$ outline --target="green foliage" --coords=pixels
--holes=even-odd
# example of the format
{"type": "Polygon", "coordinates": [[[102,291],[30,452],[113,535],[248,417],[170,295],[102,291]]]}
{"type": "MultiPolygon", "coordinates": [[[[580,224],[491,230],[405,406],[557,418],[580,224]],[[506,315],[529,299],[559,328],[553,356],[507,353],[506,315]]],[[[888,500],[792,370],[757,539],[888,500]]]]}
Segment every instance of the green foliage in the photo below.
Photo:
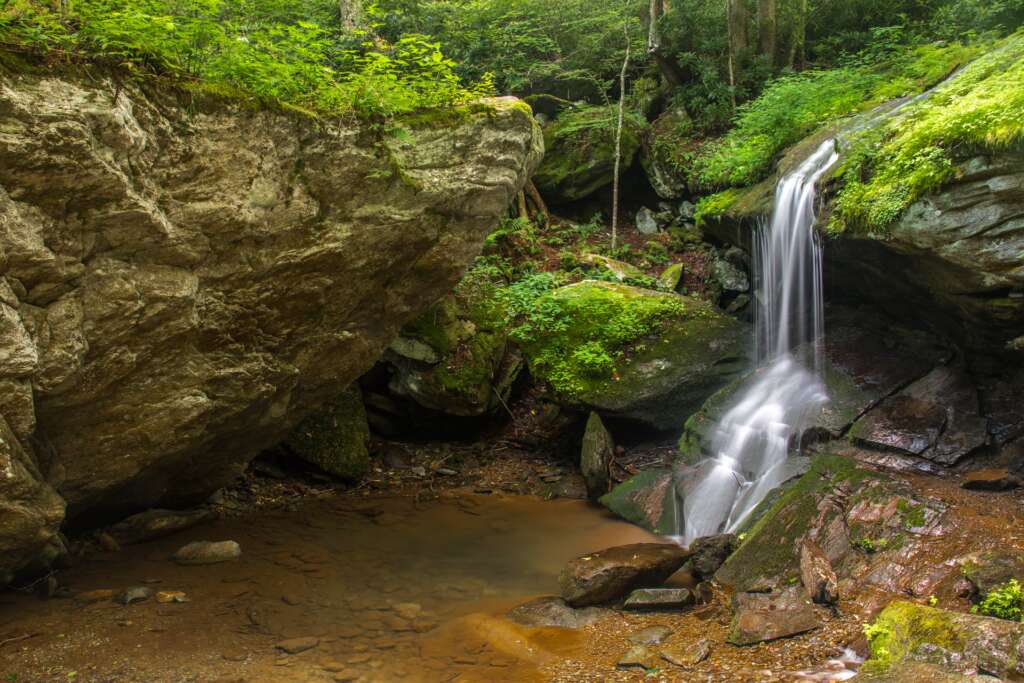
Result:
{"type": "Polygon", "coordinates": [[[929,97],[911,105],[900,115],[852,140],[842,171],[842,184],[829,225],[830,232],[837,234],[849,229],[883,233],[920,197],[936,189],[956,175],[956,160],[975,151],[1006,149],[1020,144],[1024,139],[1024,33],[1019,33],[968,65],[957,78],[941,86],[929,97]]]}
{"type": "Polygon", "coordinates": [[[1021,621],[1024,616],[1024,590],[1016,579],[1010,579],[1007,583],[1000,585],[988,592],[980,603],[972,607],[972,613],[980,614],[1015,621],[1021,621]]]}
{"type": "Polygon", "coordinates": [[[775,81],[754,101],[740,108],[734,129],[704,150],[698,161],[697,179],[700,185],[708,188],[741,187],[753,184],[768,175],[780,152],[823,126],[891,99],[920,92],[939,81],[975,54],[975,49],[959,44],[942,46],[931,45],[894,53],[877,63],[865,56],[832,70],[807,72],[783,77],[775,81]]]}
{"type": "Polygon", "coordinates": [[[858,538],[853,541],[853,546],[868,554],[872,554],[877,552],[884,551],[889,545],[888,539],[884,538],[873,539],[867,536],[858,538]]]}
{"type": "Polygon", "coordinates": [[[17,0],[0,11],[0,40],[39,52],[91,59],[231,88],[259,98],[330,113],[354,112],[365,117],[385,116],[464,102],[494,90],[487,76],[464,88],[454,70],[455,63],[443,56],[439,44],[422,35],[408,34],[391,43],[369,41],[362,34],[327,28],[306,17],[322,17],[323,9],[314,4],[290,10],[276,0],[75,0],[69,13],[61,16],[37,0],[17,0]]]}

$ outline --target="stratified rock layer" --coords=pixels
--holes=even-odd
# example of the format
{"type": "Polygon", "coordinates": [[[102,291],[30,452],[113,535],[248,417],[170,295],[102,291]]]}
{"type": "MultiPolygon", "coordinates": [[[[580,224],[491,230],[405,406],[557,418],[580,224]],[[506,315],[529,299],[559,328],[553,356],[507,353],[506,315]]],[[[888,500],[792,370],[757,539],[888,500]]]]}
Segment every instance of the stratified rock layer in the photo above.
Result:
{"type": "Polygon", "coordinates": [[[90,78],[0,73],[0,385],[0,581],[50,543],[61,520],[62,495],[72,515],[104,508],[119,510],[199,499],[231,479],[258,450],[280,441],[303,417],[338,394],[376,360],[400,327],[451,289],[480,247],[487,231],[540,160],[543,142],[527,108],[514,100],[497,100],[397,123],[407,134],[385,138],[357,125],[253,108],[235,101],[145,90],[94,73],[90,78]]]}

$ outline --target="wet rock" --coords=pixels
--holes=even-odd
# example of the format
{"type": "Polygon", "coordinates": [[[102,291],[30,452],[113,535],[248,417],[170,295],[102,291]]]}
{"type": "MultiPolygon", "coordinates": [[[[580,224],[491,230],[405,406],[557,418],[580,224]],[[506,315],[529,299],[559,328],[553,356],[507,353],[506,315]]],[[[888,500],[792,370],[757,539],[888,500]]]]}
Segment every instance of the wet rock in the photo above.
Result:
{"type": "Polygon", "coordinates": [[[961,574],[976,588],[976,592],[982,597],[994,588],[1003,584],[1014,578],[1021,579],[1024,575],[1024,554],[1010,550],[994,550],[975,553],[959,560],[961,574]]]}
{"type": "Polygon", "coordinates": [[[694,575],[700,579],[710,579],[725,562],[734,550],[737,544],[736,536],[732,534],[721,534],[697,539],[690,545],[689,549],[692,554],[691,562],[694,575]]]}
{"type": "Polygon", "coordinates": [[[317,637],[300,637],[281,641],[275,644],[274,648],[287,654],[292,655],[298,654],[319,647],[320,641],[317,637]]]}
{"type": "Polygon", "coordinates": [[[391,609],[402,618],[408,620],[414,620],[422,613],[423,609],[421,605],[417,603],[398,603],[391,609]]]}
{"type": "Polygon", "coordinates": [[[900,451],[924,457],[941,464],[950,466],[988,442],[987,422],[981,415],[977,390],[968,376],[961,370],[949,367],[939,367],[869,412],[854,425],[850,433],[855,441],[865,445],[900,451]]]}
{"type": "Polygon", "coordinates": [[[543,335],[523,348],[533,375],[551,385],[558,400],[568,407],[598,412],[603,418],[629,419],[660,429],[676,429],[681,415],[691,414],[710,395],[746,369],[751,340],[744,324],[716,310],[709,304],[695,298],[602,281],[583,281],[546,293],[537,304],[564,312],[572,322],[566,329],[543,335]],[[654,335],[622,340],[623,345],[632,344],[635,352],[614,362],[599,373],[576,357],[575,352],[594,335],[593,325],[604,324],[606,318],[633,313],[640,307],[663,311],[664,321],[654,335]],[[602,310],[600,321],[587,311],[602,310]]]}
{"type": "Polygon", "coordinates": [[[563,599],[555,597],[543,597],[513,608],[507,615],[512,621],[525,626],[534,627],[556,627],[574,629],[587,625],[605,616],[612,614],[610,610],[595,607],[575,608],[568,605],[563,599]]]}
{"type": "Polygon", "coordinates": [[[802,588],[792,587],[778,593],[741,593],[734,596],[733,606],[734,614],[728,639],[733,645],[750,645],[803,633],[821,627],[822,623],[815,612],[807,595],[802,588]]]}
{"type": "Polygon", "coordinates": [[[806,539],[801,543],[800,560],[800,572],[803,585],[813,602],[824,605],[832,605],[837,603],[839,598],[837,577],[828,558],[822,549],[816,542],[806,539]]]}
{"type": "Polygon", "coordinates": [[[615,448],[611,435],[605,427],[599,415],[592,412],[587,422],[581,450],[580,469],[585,481],[588,495],[591,500],[596,500],[608,492],[610,478],[609,471],[610,465],[615,454],[615,448]]]}
{"type": "Polygon", "coordinates": [[[156,599],[158,603],[165,604],[175,604],[186,603],[190,601],[185,592],[177,591],[158,591],[156,594],[156,599]]]}
{"type": "Polygon", "coordinates": [[[209,510],[186,510],[180,511],[155,509],[131,516],[106,530],[117,542],[123,545],[129,545],[149,541],[187,529],[209,520],[214,516],[209,510]]]}
{"type": "Polygon", "coordinates": [[[404,336],[399,336],[389,345],[388,350],[400,357],[430,365],[440,362],[441,358],[436,350],[425,342],[418,339],[404,336]]]}
{"type": "Polygon", "coordinates": [[[568,563],[560,575],[561,592],[567,603],[576,607],[606,603],[621,597],[636,588],[657,586],[679,569],[689,557],[689,552],[673,544],[635,544],[611,548],[577,558],[568,563]]]}
{"type": "Polygon", "coordinates": [[[1016,488],[1021,485],[1021,478],[1011,474],[1006,468],[997,468],[972,471],[965,475],[961,483],[961,487],[970,490],[995,491],[1003,491],[1016,488]]]}
{"type": "Polygon", "coordinates": [[[660,653],[662,658],[672,664],[682,667],[690,667],[695,666],[705,660],[710,656],[712,648],[712,644],[710,640],[706,639],[701,639],[695,643],[661,648],[660,653]]]}
{"type": "Polygon", "coordinates": [[[599,502],[620,517],[655,533],[667,535],[676,533],[676,515],[671,470],[656,468],[642,472],[615,487],[612,491],[600,498],[599,502]]]}
{"type": "Polygon", "coordinates": [[[628,610],[639,611],[672,610],[680,610],[695,604],[695,594],[685,588],[657,588],[655,589],[638,589],[631,592],[624,603],[624,608],[628,610]]]}
{"type": "Polygon", "coordinates": [[[115,596],[115,591],[111,589],[96,589],[75,594],[75,599],[88,603],[93,603],[109,601],[113,600],[115,596]]]}
{"type": "Polygon", "coordinates": [[[653,235],[658,233],[659,229],[658,221],[653,211],[646,207],[642,207],[637,213],[635,219],[636,228],[641,235],[653,235]]]}
{"type": "Polygon", "coordinates": [[[907,602],[893,602],[880,613],[870,629],[870,656],[861,669],[865,674],[876,675],[884,674],[903,662],[919,662],[941,666],[948,671],[963,673],[983,671],[1003,679],[1020,680],[1024,675],[1024,623],[948,611],[907,602]]]}
{"type": "Polygon", "coordinates": [[[116,601],[121,604],[125,605],[129,605],[147,600],[153,595],[153,590],[147,587],[131,587],[123,591],[116,596],[116,601]]]}
{"type": "MultiPolygon", "coordinates": [[[[688,186],[686,174],[682,169],[684,165],[673,151],[686,148],[686,135],[680,131],[690,130],[690,116],[683,107],[673,107],[663,113],[652,123],[643,139],[640,158],[642,167],[651,186],[660,197],[666,199],[677,199],[686,195],[688,186]]],[[[684,218],[693,219],[692,212],[684,218]]]]}
{"type": "Polygon", "coordinates": [[[659,661],[659,656],[655,651],[643,645],[635,645],[628,650],[617,662],[617,666],[624,669],[633,668],[652,669],[657,668],[659,661]]]}
{"type": "Polygon", "coordinates": [[[750,288],[750,281],[746,274],[726,259],[721,257],[716,257],[712,262],[710,274],[716,285],[725,293],[739,294],[748,292],[750,288]]]}
{"type": "Polygon", "coordinates": [[[673,630],[667,626],[655,625],[630,633],[627,637],[628,642],[635,645],[643,645],[647,646],[660,644],[666,640],[673,634],[673,630]]]}
{"type": "Polygon", "coordinates": [[[205,540],[188,544],[180,549],[172,556],[172,560],[180,565],[202,565],[213,564],[235,560],[241,556],[241,549],[238,543],[233,541],[209,542],[205,540]]]}

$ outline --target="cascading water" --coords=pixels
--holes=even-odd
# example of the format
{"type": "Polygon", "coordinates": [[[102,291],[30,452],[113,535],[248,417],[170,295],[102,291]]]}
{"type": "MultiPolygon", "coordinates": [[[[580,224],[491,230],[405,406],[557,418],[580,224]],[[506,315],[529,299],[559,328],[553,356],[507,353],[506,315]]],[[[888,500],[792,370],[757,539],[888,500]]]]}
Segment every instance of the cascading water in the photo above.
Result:
{"type": "Polygon", "coordinates": [[[826,141],[794,171],[784,177],[777,186],[774,211],[769,225],[758,228],[754,245],[754,278],[758,296],[755,308],[755,339],[759,368],[742,397],[722,418],[712,439],[712,457],[699,464],[695,482],[687,491],[683,507],[683,540],[686,544],[697,538],[735,529],[771,490],[782,483],[785,461],[793,438],[800,435],[828,400],[821,374],[820,344],[805,344],[820,339],[824,333],[821,244],[814,230],[816,182],[838,159],[834,140],[826,141]],[[797,357],[793,350],[801,345],[810,351],[797,357]]]}

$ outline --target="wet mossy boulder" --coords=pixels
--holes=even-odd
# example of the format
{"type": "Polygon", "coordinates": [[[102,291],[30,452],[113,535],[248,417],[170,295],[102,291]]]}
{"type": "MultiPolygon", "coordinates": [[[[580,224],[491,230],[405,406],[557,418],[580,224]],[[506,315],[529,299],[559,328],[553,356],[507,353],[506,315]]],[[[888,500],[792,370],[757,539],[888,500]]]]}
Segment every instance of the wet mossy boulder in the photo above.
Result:
{"type": "Polygon", "coordinates": [[[521,345],[534,377],[548,383],[558,400],[568,406],[596,411],[603,416],[634,420],[659,429],[677,428],[680,417],[696,411],[705,399],[749,366],[750,336],[746,326],[699,299],[601,281],[582,281],[544,294],[535,303],[529,317],[513,331],[517,342],[521,345]]]}
{"type": "Polygon", "coordinates": [[[494,284],[470,271],[454,291],[403,329],[401,336],[392,343],[385,357],[392,372],[388,387],[392,394],[410,399],[423,408],[458,417],[481,416],[495,410],[507,396],[523,364],[520,354],[509,344],[506,310],[494,284]]]}
{"type": "Polygon", "coordinates": [[[688,171],[692,161],[694,146],[692,121],[684,108],[676,107],[665,112],[650,125],[643,137],[640,159],[644,171],[652,187],[661,198],[670,200],[683,198],[687,193],[689,182],[688,171]]]}
{"type": "Polygon", "coordinates": [[[353,482],[359,481],[369,470],[369,456],[368,451],[369,429],[361,392],[357,385],[352,385],[344,393],[299,424],[285,442],[286,447],[299,458],[342,480],[353,482]]]}
{"type": "MultiPolygon", "coordinates": [[[[599,190],[612,184],[615,160],[617,116],[617,107],[591,107],[562,113],[557,120],[544,128],[545,154],[543,162],[533,178],[537,187],[547,200],[554,203],[575,201],[589,196],[599,190]]],[[[627,114],[624,120],[621,142],[621,168],[625,170],[631,166],[640,146],[640,139],[646,124],[642,118],[634,114],[627,114]]]]}
{"type": "Polygon", "coordinates": [[[870,645],[870,656],[861,669],[866,676],[882,676],[908,662],[916,662],[962,673],[972,673],[980,670],[996,676],[1000,679],[1019,680],[1024,676],[1024,623],[948,611],[909,602],[893,602],[881,612],[873,623],[865,629],[870,645]]]}
{"type": "Polygon", "coordinates": [[[623,519],[658,534],[669,535],[677,533],[676,508],[673,492],[672,471],[665,467],[643,471],[617,486],[598,500],[601,504],[623,519]]]}

